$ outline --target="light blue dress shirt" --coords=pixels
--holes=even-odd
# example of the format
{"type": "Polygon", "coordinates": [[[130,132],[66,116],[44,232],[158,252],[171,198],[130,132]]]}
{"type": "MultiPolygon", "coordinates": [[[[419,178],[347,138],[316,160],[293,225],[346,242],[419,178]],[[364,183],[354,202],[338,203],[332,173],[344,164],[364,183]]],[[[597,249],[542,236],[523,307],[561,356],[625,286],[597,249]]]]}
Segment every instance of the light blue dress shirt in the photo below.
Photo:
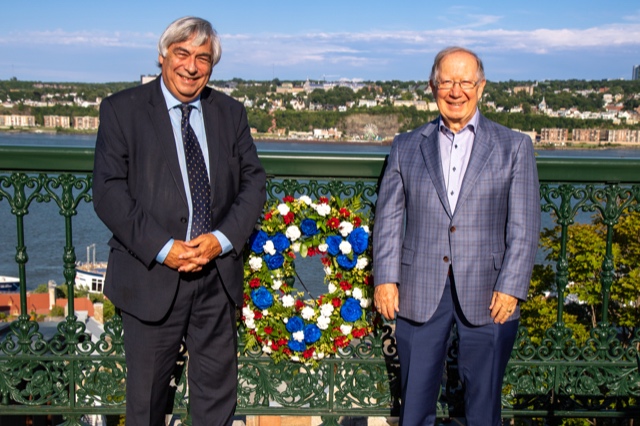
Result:
{"type": "MultiPolygon", "coordinates": [[[[189,218],[187,232],[185,238],[190,234],[192,223],[192,203],[188,179],[186,164],[186,159],[183,144],[181,126],[182,112],[180,108],[181,102],[172,95],[161,78],[161,87],[167,106],[174,134],[174,138],[187,199],[189,211],[189,218]]],[[[201,148],[207,168],[209,172],[209,159],[208,146],[206,142],[206,137],[200,97],[189,104],[194,107],[190,115],[190,123],[195,133],[201,148]]],[[[232,248],[230,241],[222,232],[216,230],[211,233],[218,239],[222,249],[222,254],[228,253],[232,248]]],[[[174,242],[174,239],[170,239],[156,256],[156,260],[160,263],[164,262],[174,242]]]]}
{"type": "Polygon", "coordinates": [[[455,210],[458,197],[469,160],[473,146],[479,115],[477,108],[476,112],[466,126],[457,133],[453,133],[444,123],[441,116],[439,120],[439,132],[438,136],[442,169],[447,191],[448,199],[452,214],[455,210]]]}

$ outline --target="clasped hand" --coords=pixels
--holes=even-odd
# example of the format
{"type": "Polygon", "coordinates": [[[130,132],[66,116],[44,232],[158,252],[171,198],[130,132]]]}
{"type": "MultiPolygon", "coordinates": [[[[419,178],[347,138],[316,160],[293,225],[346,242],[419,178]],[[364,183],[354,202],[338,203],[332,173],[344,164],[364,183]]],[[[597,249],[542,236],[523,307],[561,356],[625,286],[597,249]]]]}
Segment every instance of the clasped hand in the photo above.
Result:
{"type": "Polygon", "coordinates": [[[164,262],[165,265],[173,269],[177,269],[179,272],[188,273],[198,272],[213,259],[220,255],[222,249],[218,240],[213,234],[205,233],[192,240],[188,241],[175,240],[164,262]]]}

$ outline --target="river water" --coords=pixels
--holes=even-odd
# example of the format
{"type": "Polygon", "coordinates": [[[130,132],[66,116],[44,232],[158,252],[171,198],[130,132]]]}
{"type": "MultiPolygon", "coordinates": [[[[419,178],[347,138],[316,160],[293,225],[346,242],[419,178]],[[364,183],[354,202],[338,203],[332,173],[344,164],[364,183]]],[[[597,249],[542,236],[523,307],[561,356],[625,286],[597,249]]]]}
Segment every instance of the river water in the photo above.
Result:
{"type": "MultiPolygon", "coordinates": [[[[25,243],[29,260],[26,267],[28,288],[32,289],[52,279],[59,284],[64,282],[62,270],[65,240],[64,219],[59,213],[57,206],[52,203],[33,203],[25,220],[25,243]]],[[[81,203],[78,209],[78,215],[73,220],[73,242],[78,260],[86,261],[87,254],[85,248],[95,243],[97,260],[106,261],[108,250],[107,244],[110,234],[106,228],[95,216],[91,204],[81,203]]],[[[328,143],[259,141],[255,143],[261,152],[274,150],[279,151],[293,150],[298,151],[329,152],[388,153],[390,145],[351,143],[328,143]]],[[[62,135],[19,133],[0,133],[0,145],[15,146],[93,147],[95,143],[95,135],[62,135]]],[[[17,276],[18,270],[15,260],[17,242],[16,231],[16,219],[11,213],[7,200],[0,200],[0,275],[17,276]]],[[[537,152],[540,157],[572,156],[598,158],[640,158],[640,149],[594,149],[592,150],[545,150],[537,152]]],[[[297,268],[304,281],[317,281],[311,277],[322,276],[320,262],[315,259],[305,259],[297,268]]],[[[543,216],[543,225],[551,225],[551,218],[543,216]]],[[[321,292],[317,282],[312,285],[312,292],[321,292]]],[[[539,260],[544,258],[541,252],[539,260]]]]}

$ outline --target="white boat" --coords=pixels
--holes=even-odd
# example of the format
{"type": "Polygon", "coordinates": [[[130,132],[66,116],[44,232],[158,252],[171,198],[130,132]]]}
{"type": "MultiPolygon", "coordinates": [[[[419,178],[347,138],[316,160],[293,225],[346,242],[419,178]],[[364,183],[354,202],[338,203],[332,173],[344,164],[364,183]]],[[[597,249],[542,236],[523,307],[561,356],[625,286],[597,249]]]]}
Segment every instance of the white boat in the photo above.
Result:
{"type": "Polygon", "coordinates": [[[20,287],[20,283],[19,278],[15,277],[5,276],[0,276],[0,293],[14,293],[19,292],[20,287]]]}
{"type": "Polygon", "coordinates": [[[107,262],[96,262],[96,248],[95,243],[87,247],[87,262],[76,262],[76,270],[75,287],[78,289],[87,290],[91,293],[102,293],[103,291],[105,275],[106,274],[107,262]]]}

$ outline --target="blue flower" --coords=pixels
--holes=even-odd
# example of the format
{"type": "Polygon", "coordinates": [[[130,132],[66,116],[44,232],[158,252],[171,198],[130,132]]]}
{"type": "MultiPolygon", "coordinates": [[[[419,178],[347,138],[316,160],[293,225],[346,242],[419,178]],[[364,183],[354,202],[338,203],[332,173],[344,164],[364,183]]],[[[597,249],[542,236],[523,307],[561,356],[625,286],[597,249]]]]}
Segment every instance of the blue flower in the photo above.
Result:
{"type": "Polygon", "coordinates": [[[268,235],[263,231],[254,231],[250,238],[249,242],[251,247],[251,249],[254,253],[261,254],[263,253],[264,249],[263,247],[268,239],[268,235]]]}
{"type": "Polygon", "coordinates": [[[353,322],[361,318],[362,314],[362,309],[360,305],[359,301],[352,297],[350,297],[345,301],[340,310],[340,314],[343,319],[348,322],[353,322]]]}
{"type": "Polygon", "coordinates": [[[289,319],[286,325],[286,330],[290,333],[301,331],[304,329],[304,322],[302,318],[298,316],[294,316],[290,318],[289,319]]]}
{"type": "Polygon", "coordinates": [[[293,351],[299,352],[303,352],[306,348],[306,344],[304,342],[300,342],[293,340],[289,340],[288,345],[289,348],[293,351]]]}
{"type": "Polygon", "coordinates": [[[326,244],[328,245],[328,249],[327,250],[330,255],[335,256],[340,253],[340,249],[339,247],[343,240],[342,237],[335,235],[326,238],[326,244]]]}
{"type": "Polygon", "coordinates": [[[309,324],[304,328],[305,342],[308,344],[312,344],[316,342],[320,339],[322,333],[320,329],[314,324],[309,324]]]}
{"type": "Polygon", "coordinates": [[[311,236],[316,235],[319,231],[317,227],[317,225],[315,221],[311,219],[304,219],[300,224],[300,228],[302,233],[306,236],[311,236]]]}
{"type": "Polygon", "coordinates": [[[278,231],[271,239],[274,245],[274,248],[280,253],[289,248],[290,244],[289,239],[283,234],[279,232],[278,231]]]}
{"type": "Polygon", "coordinates": [[[270,291],[263,286],[261,286],[251,292],[251,298],[254,304],[258,309],[263,310],[268,308],[272,306],[274,301],[273,296],[270,291]]]}
{"type": "Polygon", "coordinates": [[[337,256],[337,261],[339,266],[343,269],[347,270],[351,270],[356,266],[357,262],[357,256],[353,256],[351,260],[347,255],[341,254],[337,256]]]}
{"type": "Polygon", "coordinates": [[[358,227],[351,232],[347,238],[347,240],[351,245],[353,252],[358,255],[363,253],[367,249],[369,236],[367,232],[362,228],[358,227]]]}
{"type": "Polygon", "coordinates": [[[266,263],[269,270],[271,270],[278,269],[282,267],[284,263],[284,258],[282,254],[278,253],[274,254],[276,255],[264,255],[264,260],[266,263]]]}

